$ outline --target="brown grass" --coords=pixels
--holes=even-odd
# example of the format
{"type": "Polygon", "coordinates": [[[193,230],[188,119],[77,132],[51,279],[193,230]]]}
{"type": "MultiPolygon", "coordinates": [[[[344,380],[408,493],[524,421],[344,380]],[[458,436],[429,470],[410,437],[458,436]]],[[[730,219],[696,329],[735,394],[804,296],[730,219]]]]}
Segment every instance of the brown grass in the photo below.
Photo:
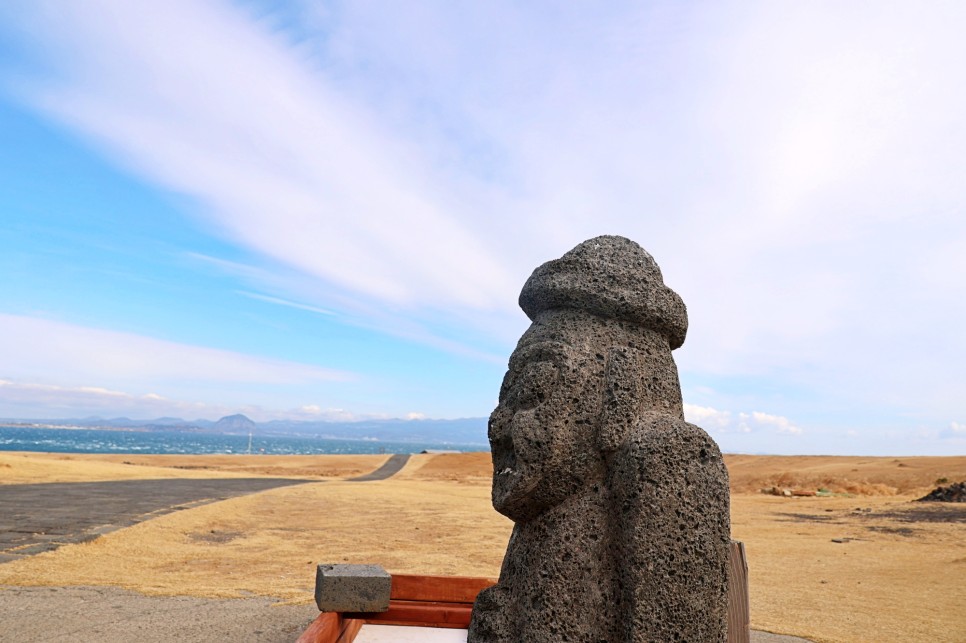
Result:
{"type": "Polygon", "coordinates": [[[467,453],[436,455],[416,455],[411,457],[408,466],[397,476],[411,479],[468,483],[483,482],[488,485],[492,474],[492,466],[489,452],[482,453],[467,453]]]}
{"type": "Polygon", "coordinates": [[[823,488],[836,493],[883,496],[907,494],[924,494],[935,487],[937,479],[946,478],[951,481],[966,480],[966,456],[937,457],[879,457],[807,456],[766,456],[726,455],[725,459],[731,478],[732,491],[739,493],[753,492],[774,486],[789,488],[817,490],[823,488]]]}
{"type": "MultiPolygon", "coordinates": [[[[418,456],[393,480],[366,483],[330,482],[277,489],[162,516],[91,542],[0,565],[0,585],[116,585],[152,594],[215,596],[267,595],[294,602],[310,602],[316,562],[375,562],[394,572],[497,576],[511,525],[489,507],[489,454],[418,456]]],[[[826,641],[958,641],[966,630],[966,510],[960,505],[928,505],[909,502],[929,489],[936,478],[966,479],[966,458],[787,458],[728,456],[735,491],[732,496],[733,537],[745,541],[749,559],[753,627],[826,641]],[[779,483],[791,487],[865,490],[891,494],[820,498],[785,498],[761,495],[757,488],[779,483]]],[[[72,477],[81,474],[79,466],[110,465],[117,474],[155,476],[161,464],[212,468],[167,469],[171,476],[248,474],[253,471],[271,475],[324,465],[262,456],[190,457],[159,461],[156,456],[125,466],[114,457],[65,460],[21,455],[11,457],[68,468],[72,477]]],[[[325,471],[354,470],[363,463],[346,455],[346,462],[327,461],[325,471]]],[[[0,478],[25,467],[23,462],[6,459],[0,478]]],[[[102,477],[110,471],[99,467],[91,470],[102,477]]]]}
{"type": "Polygon", "coordinates": [[[339,479],[363,474],[377,468],[388,459],[389,455],[302,455],[280,456],[248,455],[142,455],[120,454],[75,454],[0,452],[0,484],[20,484],[40,482],[70,482],[152,478],[279,477],[318,479],[339,479]]]}

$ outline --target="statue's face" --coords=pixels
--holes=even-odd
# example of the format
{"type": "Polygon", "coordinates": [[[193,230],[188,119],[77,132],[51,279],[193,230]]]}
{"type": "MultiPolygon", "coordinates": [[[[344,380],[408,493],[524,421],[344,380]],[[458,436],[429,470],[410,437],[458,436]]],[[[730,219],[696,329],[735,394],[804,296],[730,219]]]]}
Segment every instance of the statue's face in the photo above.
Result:
{"type": "Polygon", "coordinates": [[[529,519],[558,504],[579,490],[601,459],[595,442],[600,400],[599,384],[604,366],[603,356],[596,352],[577,348],[577,343],[568,341],[567,327],[557,327],[552,323],[534,324],[524,335],[513,354],[500,391],[499,404],[490,417],[489,432],[494,468],[492,492],[493,505],[501,513],[516,521],[529,519]]]}

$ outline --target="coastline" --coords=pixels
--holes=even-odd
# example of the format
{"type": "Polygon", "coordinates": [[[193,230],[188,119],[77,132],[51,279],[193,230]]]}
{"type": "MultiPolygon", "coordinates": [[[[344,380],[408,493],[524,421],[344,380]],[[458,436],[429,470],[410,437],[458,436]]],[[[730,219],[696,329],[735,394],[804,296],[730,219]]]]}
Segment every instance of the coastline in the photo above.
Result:
{"type": "Polygon", "coordinates": [[[487,450],[487,445],[457,442],[443,438],[422,438],[390,439],[368,436],[344,437],[316,434],[221,431],[208,428],[156,426],[152,427],[106,427],[92,428],[73,425],[50,426],[35,424],[0,424],[0,452],[12,451],[50,453],[215,455],[222,454],[283,455],[417,453],[424,451],[457,451],[462,452],[487,450]]]}

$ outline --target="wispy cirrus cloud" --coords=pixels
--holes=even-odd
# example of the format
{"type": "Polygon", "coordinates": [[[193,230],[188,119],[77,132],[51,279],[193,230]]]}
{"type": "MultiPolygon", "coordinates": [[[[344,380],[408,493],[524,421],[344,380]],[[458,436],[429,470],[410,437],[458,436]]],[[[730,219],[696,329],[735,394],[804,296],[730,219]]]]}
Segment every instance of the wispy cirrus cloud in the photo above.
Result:
{"type": "Polygon", "coordinates": [[[333,311],[310,305],[261,294],[243,291],[235,291],[239,294],[257,300],[307,311],[323,315],[335,315],[333,311]]]}
{"type": "Polygon", "coordinates": [[[30,17],[45,42],[55,43],[47,60],[65,74],[55,81],[34,85],[25,91],[36,105],[89,137],[124,165],[173,191],[197,199],[203,214],[221,234],[275,261],[327,282],[333,288],[401,306],[434,305],[440,301],[473,308],[490,309],[512,283],[499,261],[477,240],[474,221],[449,215],[438,185],[431,187],[404,142],[384,130],[364,107],[346,100],[279,37],[228,3],[179,1],[134,6],[115,2],[48,4],[30,17]],[[178,33],[178,46],[171,46],[171,33],[178,33]]]}

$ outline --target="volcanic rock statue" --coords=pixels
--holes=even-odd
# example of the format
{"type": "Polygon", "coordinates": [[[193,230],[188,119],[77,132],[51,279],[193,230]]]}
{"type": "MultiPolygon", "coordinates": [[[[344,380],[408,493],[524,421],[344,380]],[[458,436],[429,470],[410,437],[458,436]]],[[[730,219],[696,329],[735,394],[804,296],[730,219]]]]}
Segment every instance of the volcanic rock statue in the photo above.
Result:
{"type": "Polygon", "coordinates": [[[488,429],[494,467],[492,501],[495,509],[515,522],[497,585],[481,592],[473,608],[468,642],[725,642],[730,529],[728,476],[718,446],[701,428],[685,422],[679,380],[671,352],[683,344],[687,328],[686,308],[680,297],[664,285],[660,269],[645,249],[623,237],[603,236],[586,241],[560,258],[538,267],[523,287],[519,303],[532,322],[513,352],[488,429]]]}

